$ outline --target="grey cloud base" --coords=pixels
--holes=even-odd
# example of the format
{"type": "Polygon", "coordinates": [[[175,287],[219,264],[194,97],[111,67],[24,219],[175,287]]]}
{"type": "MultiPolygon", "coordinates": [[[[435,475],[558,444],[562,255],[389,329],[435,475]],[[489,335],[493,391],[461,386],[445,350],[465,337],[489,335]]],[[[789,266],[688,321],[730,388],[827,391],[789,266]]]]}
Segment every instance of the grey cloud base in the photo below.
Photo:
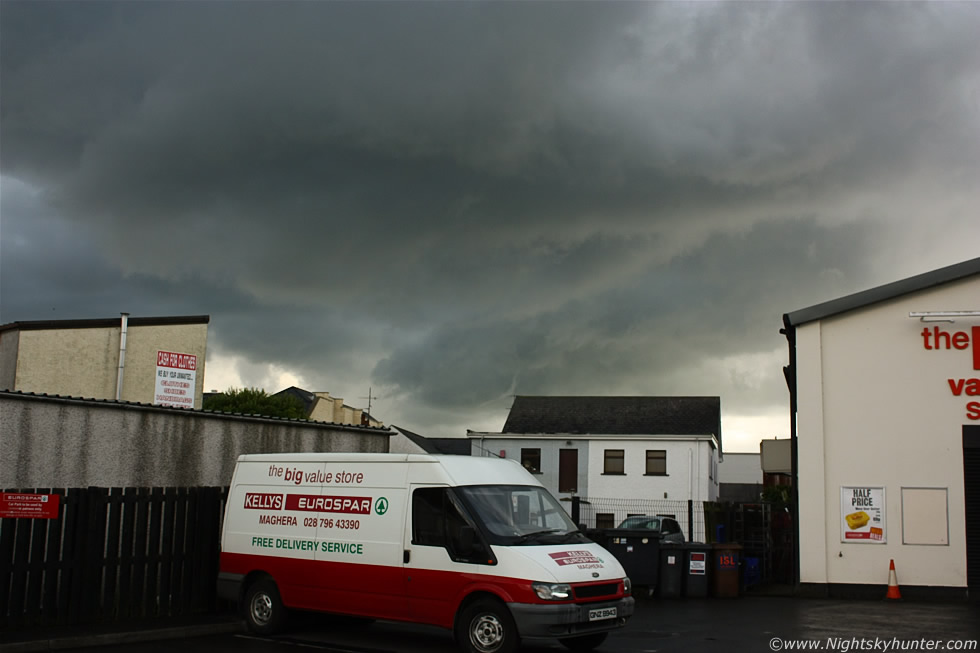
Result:
{"type": "Polygon", "coordinates": [[[786,412],[778,316],[789,310],[975,256],[980,144],[976,99],[980,83],[980,7],[968,4],[736,3],[4,3],[0,25],[0,318],[4,321],[163,313],[212,315],[211,351],[242,358],[242,384],[254,383],[253,371],[273,364],[299,375],[310,389],[366,395],[369,384],[383,389],[378,416],[428,435],[462,435],[466,428],[499,428],[513,394],[706,394],[722,396],[726,414],[768,415],[786,412]]]}

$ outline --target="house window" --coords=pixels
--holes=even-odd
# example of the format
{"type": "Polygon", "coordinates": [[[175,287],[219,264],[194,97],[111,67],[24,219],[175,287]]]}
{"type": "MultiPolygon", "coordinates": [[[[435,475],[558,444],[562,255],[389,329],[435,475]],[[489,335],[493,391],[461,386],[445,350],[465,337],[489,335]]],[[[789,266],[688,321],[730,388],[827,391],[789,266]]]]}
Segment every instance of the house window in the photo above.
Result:
{"type": "Polygon", "coordinates": [[[625,475],[624,460],[624,450],[604,450],[604,474],[621,475],[625,475]]]}
{"type": "Polygon", "coordinates": [[[646,475],[667,475],[666,462],[666,450],[646,450],[646,475]]]}
{"type": "Polygon", "coordinates": [[[521,448],[521,463],[524,468],[533,473],[540,473],[541,467],[541,448],[521,448]]]}
{"type": "Polygon", "coordinates": [[[613,513],[596,513],[596,529],[611,528],[615,528],[615,518],[613,513]]]}

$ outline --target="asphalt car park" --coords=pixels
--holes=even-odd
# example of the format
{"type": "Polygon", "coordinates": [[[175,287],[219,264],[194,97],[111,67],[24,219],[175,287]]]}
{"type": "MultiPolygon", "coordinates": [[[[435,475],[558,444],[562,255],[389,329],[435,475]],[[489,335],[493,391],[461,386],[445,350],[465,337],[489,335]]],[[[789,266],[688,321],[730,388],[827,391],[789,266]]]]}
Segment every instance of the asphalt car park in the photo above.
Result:
{"type": "MultiPolygon", "coordinates": [[[[639,600],[635,615],[625,628],[613,632],[598,650],[613,653],[667,653],[723,651],[764,651],[819,650],[825,651],[980,650],[980,603],[957,602],[865,601],[749,596],[736,599],[639,600]]],[[[123,633],[119,643],[110,646],[111,639],[99,639],[99,649],[119,653],[147,653],[181,650],[185,653],[248,651],[268,653],[307,650],[346,653],[454,653],[456,649],[451,633],[431,627],[385,622],[364,623],[318,615],[295,615],[280,636],[265,638],[250,635],[242,628],[219,634],[166,639],[162,633],[151,639],[138,639],[138,633],[123,633]]],[[[556,640],[526,641],[520,650],[530,653],[565,651],[556,640]]],[[[45,648],[2,647],[14,653],[67,648],[49,643],[45,648]]],[[[86,642],[75,640],[81,649],[86,642]]]]}

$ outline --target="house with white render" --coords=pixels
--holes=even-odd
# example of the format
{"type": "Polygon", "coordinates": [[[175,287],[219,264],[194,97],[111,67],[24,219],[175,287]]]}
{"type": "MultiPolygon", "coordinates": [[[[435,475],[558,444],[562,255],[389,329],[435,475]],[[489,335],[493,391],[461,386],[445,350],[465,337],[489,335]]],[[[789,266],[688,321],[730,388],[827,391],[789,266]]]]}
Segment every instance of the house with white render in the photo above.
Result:
{"type": "Polygon", "coordinates": [[[518,460],[558,498],[568,500],[571,496],[587,497],[715,501],[719,491],[718,464],[721,458],[720,397],[594,396],[516,396],[501,433],[468,431],[473,455],[512,458],[518,460]]]}

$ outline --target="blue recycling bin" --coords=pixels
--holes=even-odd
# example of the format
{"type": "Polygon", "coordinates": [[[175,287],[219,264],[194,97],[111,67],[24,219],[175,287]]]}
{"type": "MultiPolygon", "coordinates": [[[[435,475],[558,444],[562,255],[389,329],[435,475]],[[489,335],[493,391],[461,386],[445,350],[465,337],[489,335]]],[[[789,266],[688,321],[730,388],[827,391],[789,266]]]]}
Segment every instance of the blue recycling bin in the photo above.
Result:
{"type": "Polygon", "coordinates": [[[761,576],[760,559],[757,557],[752,557],[746,556],[744,559],[743,586],[747,588],[757,585],[761,583],[761,576]]]}

